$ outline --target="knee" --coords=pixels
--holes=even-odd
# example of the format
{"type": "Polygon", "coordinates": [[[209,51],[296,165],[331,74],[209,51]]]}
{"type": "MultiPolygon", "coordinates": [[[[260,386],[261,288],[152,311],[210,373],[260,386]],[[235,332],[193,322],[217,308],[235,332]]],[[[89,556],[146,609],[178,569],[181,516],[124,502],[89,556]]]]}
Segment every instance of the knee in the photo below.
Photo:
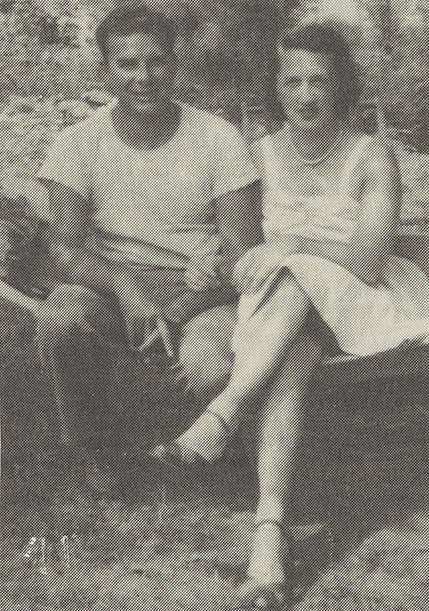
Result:
{"type": "Polygon", "coordinates": [[[180,346],[179,354],[179,358],[181,366],[189,387],[195,394],[198,397],[208,396],[215,392],[221,391],[227,383],[231,372],[232,364],[232,354],[216,341],[216,337],[210,338],[209,334],[199,333],[197,328],[195,332],[187,334],[183,339],[180,346]]]}
{"type": "Polygon", "coordinates": [[[232,305],[225,305],[204,312],[190,321],[183,330],[179,354],[180,361],[189,386],[198,397],[205,398],[223,389],[229,379],[232,367],[233,356],[231,350],[231,339],[236,320],[236,307],[232,305]]]}
{"type": "Polygon", "coordinates": [[[39,341],[46,337],[51,343],[69,336],[82,326],[89,297],[89,291],[84,287],[69,285],[61,285],[54,290],[40,307],[37,318],[37,330],[39,341]]]}

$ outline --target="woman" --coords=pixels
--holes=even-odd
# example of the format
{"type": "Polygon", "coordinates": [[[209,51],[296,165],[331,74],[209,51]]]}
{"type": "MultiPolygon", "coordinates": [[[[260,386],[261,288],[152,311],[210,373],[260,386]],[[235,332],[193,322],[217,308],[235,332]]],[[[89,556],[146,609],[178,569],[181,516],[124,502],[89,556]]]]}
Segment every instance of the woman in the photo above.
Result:
{"type": "Polygon", "coordinates": [[[320,344],[326,331],[332,332],[341,351],[357,355],[368,355],[401,345],[402,341],[429,333],[429,281],[415,265],[392,255],[392,247],[399,218],[401,199],[400,177],[394,156],[385,143],[354,130],[348,117],[359,96],[357,73],[346,42],[334,28],[309,23],[284,35],[279,44],[276,86],[278,98],[287,120],[279,131],[260,140],[254,151],[264,182],[264,230],[266,243],[249,251],[235,266],[235,284],[242,294],[234,340],[234,364],[229,384],[189,429],[171,445],[157,447],[153,453],[163,461],[191,462],[217,459],[240,424],[249,405],[257,399],[262,406],[258,466],[260,489],[253,549],[248,570],[248,580],[239,590],[244,604],[283,604],[292,560],[286,531],[290,519],[287,499],[295,445],[298,438],[301,405],[314,368],[320,360],[320,344]]]}

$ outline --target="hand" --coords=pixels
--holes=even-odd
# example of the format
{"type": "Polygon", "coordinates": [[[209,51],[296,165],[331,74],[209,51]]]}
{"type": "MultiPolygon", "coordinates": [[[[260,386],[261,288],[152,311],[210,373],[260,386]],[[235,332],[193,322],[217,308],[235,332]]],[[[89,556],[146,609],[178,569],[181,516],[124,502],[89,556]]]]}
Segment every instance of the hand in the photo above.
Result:
{"type": "Polygon", "coordinates": [[[240,258],[235,267],[233,273],[233,283],[239,293],[244,294],[254,293],[258,291],[269,277],[272,274],[280,268],[285,257],[286,253],[275,245],[269,245],[263,244],[250,249],[244,256],[240,258]]]}
{"type": "Polygon", "coordinates": [[[185,271],[185,282],[190,289],[194,291],[201,291],[205,289],[219,287],[221,283],[217,273],[217,267],[222,262],[222,258],[218,255],[212,255],[203,257],[197,260],[191,260],[185,271]]]}
{"type": "Polygon", "coordinates": [[[119,281],[115,292],[119,301],[120,308],[123,316],[129,341],[131,345],[142,343],[151,335],[156,327],[157,319],[161,314],[159,309],[146,297],[140,287],[130,278],[126,278],[119,281]]]}

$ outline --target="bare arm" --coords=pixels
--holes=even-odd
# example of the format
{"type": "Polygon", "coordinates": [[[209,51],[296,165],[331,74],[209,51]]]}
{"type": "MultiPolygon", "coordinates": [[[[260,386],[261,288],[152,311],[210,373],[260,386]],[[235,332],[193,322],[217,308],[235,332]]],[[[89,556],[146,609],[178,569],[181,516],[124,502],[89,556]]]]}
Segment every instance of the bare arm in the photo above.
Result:
{"type": "Polygon", "coordinates": [[[108,262],[94,254],[84,248],[85,242],[91,228],[90,211],[90,205],[83,197],[68,187],[52,181],[44,181],[48,188],[52,221],[51,222],[50,253],[63,280],[67,282],[80,284],[104,293],[115,293],[118,277],[124,274],[118,265],[108,262]]]}
{"type": "Polygon", "coordinates": [[[216,218],[216,224],[222,243],[222,254],[209,259],[192,262],[190,270],[195,281],[195,290],[186,292],[165,310],[166,316],[172,320],[186,320],[206,309],[230,302],[238,296],[232,284],[232,272],[237,261],[248,249],[260,243],[263,239],[261,221],[261,189],[258,181],[243,188],[223,195],[215,200],[216,218]]]}
{"type": "Polygon", "coordinates": [[[106,260],[85,248],[85,242],[91,228],[90,211],[89,204],[78,194],[70,188],[49,180],[48,185],[51,211],[52,215],[52,226],[50,246],[50,254],[54,261],[57,272],[62,281],[85,286],[103,294],[110,294],[118,299],[131,342],[139,332],[142,324],[146,319],[155,317],[158,313],[153,304],[147,299],[141,286],[137,283],[132,275],[121,265],[106,260]]]}
{"type": "Polygon", "coordinates": [[[401,187],[399,170],[393,153],[390,149],[379,142],[375,141],[367,150],[367,157],[363,163],[362,192],[362,210],[357,222],[350,244],[328,243],[302,239],[300,251],[329,259],[346,268],[365,282],[372,285],[377,282],[383,269],[387,258],[391,251],[400,212],[401,200],[401,187]]]}
{"type": "Polygon", "coordinates": [[[355,231],[349,244],[308,239],[299,237],[273,243],[250,251],[247,256],[242,258],[235,270],[234,277],[235,285],[240,292],[253,292],[259,289],[271,273],[281,264],[284,257],[297,252],[307,253],[330,260],[346,268],[366,283],[373,284],[378,281],[392,247],[400,212],[401,198],[400,176],[395,157],[386,146],[375,141],[367,151],[368,155],[361,168],[362,176],[358,178],[361,185],[361,193],[362,211],[357,221],[355,231]]]}

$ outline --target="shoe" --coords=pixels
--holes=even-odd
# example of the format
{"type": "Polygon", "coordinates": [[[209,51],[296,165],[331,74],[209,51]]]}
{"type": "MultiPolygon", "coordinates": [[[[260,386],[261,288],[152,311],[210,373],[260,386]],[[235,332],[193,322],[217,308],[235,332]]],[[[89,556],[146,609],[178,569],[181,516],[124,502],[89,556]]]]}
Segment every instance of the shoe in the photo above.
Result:
{"type": "Polygon", "coordinates": [[[167,467],[172,470],[177,471],[181,471],[198,470],[203,469],[210,465],[209,461],[206,460],[195,452],[191,461],[183,454],[182,449],[179,444],[173,441],[167,444],[162,444],[157,446],[149,453],[149,457],[155,460],[162,465],[167,467]]]}
{"type": "MultiPolygon", "coordinates": [[[[210,466],[216,459],[210,460],[205,458],[196,450],[191,450],[185,453],[180,445],[176,440],[167,444],[162,444],[155,447],[148,455],[156,460],[174,470],[193,469],[193,470],[210,466]]],[[[209,414],[217,419],[223,431],[222,436],[226,446],[228,441],[231,437],[231,430],[229,425],[222,416],[208,409],[202,414],[209,414]]]]}
{"type": "Polygon", "coordinates": [[[292,590],[293,569],[294,565],[293,554],[293,540],[290,533],[281,522],[274,520],[265,520],[260,522],[256,525],[256,529],[262,525],[269,523],[277,526],[281,531],[284,538],[283,566],[285,579],[281,582],[271,583],[262,583],[253,578],[249,578],[238,590],[239,604],[239,608],[258,610],[263,609],[270,611],[276,611],[285,610],[287,605],[290,601],[292,590]]]}

